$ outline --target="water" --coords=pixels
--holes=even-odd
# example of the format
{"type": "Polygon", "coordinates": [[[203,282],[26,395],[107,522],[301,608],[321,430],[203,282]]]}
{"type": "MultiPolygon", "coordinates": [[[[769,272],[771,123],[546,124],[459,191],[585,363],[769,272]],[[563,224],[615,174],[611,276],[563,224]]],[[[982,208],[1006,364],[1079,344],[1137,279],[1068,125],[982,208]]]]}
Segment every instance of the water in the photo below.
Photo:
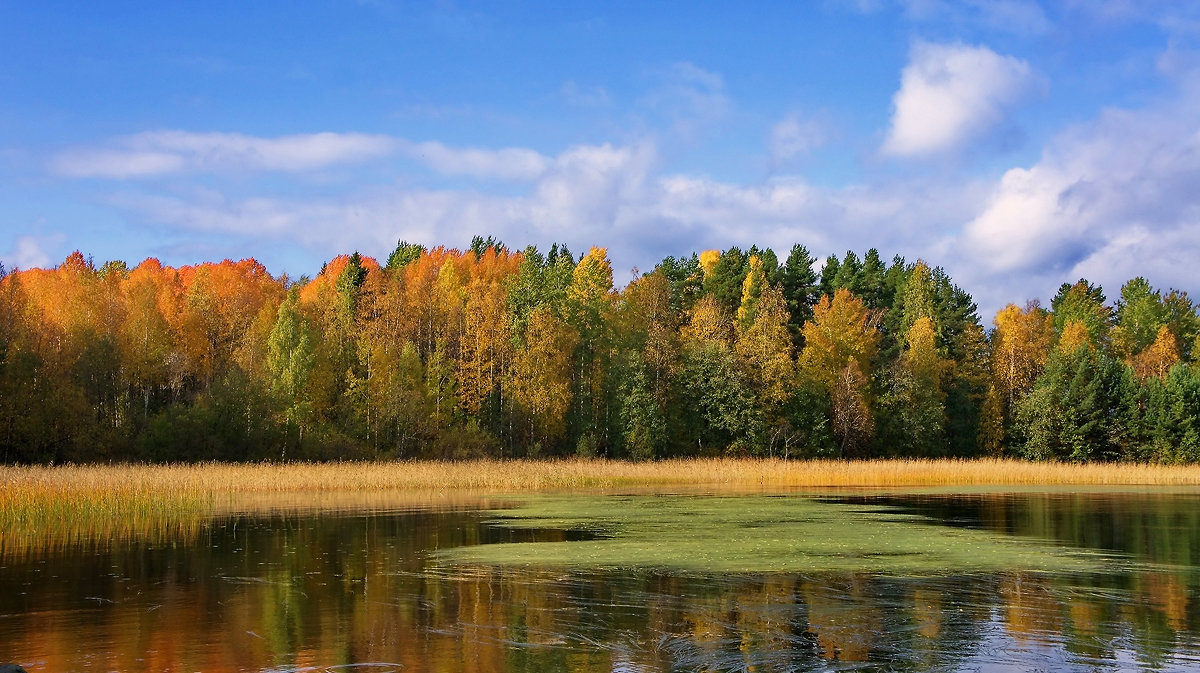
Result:
{"type": "MultiPolygon", "coordinates": [[[[1039,562],[1009,569],[881,564],[860,549],[805,551],[865,559],[862,571],[804,556],[782,571],[705,570],[703,563],[664,563],[659,549],[653,563],[545,565],[521,559],[483,563],[454,553],[481,545],[554,548],[583,549],[622,541],[620,528],[496,525],[494,513],[468,507],[227,516],[164,541],[162,537],[7,551],[0,556],[0,662],[15,661],[31,671],[841,671],[1196,670],[1200,664],[1200,493],[1150,493],[823,496],[818,504],[822,518],[803,535],[840,534],[827,517],[842,511],[855,528],[863,516],[876,516],[931,544],[955,532],[1027,545],[1039,562]],[[1045,558],[1073,559],[1080,552],[1089,564],[1057,571],[1045,558]]],[[[805,506],[801,497],[729,500],[738,508],[805,506]]],[[[766,538],[797,530],[757,522],[754,531],[766,538]]],[[[665,496],[664,503],[702,506],[695,496],[665,496]]],[[[697,526],[735,525],[744,533],[744,522],[712,523],[698,516],[697,526]]],[[[756,562],[757,546],[738,557],[756,562]]]]}

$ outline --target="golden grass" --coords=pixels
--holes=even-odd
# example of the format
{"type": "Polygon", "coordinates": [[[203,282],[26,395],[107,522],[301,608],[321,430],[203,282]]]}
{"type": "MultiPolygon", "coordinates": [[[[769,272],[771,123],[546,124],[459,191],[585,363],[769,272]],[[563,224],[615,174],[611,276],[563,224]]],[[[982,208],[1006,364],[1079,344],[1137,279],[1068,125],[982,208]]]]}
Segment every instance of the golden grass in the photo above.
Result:
{"type": "Polygon", "coordinates": [[[0,467],[0,554],[73,543],[136,539],[152,542],[202,530],[205,519],[217,513],[287,509],[348,509],[426,504],[465,505],[487,495],[534,491],[575,491],[579,489],[645,488],[783,489],[788,488],[875,487],[1199,486],[1200,465],[1030,463],[1005,459],[872,461],[789,461],[742,458],[691,458],[649,463],[576,459],[557,461],[371,462],[317,463],[247,463],[72,465],[57,467],[0,467]]]}
{"type": "Polygon", "coordinates": [[[624,487],[628,486],[839,487],[1126,485],[1169,486],[1200,485],[1200,465],[1092,464],[1035,463],[1005,459],[952,460],[789,461],[774,459],[699,458],[639,463],[594,459],[525,461],[510,460],[295,463],[221,463],[150,465],[143,464],[42,466],[0,466],[0,510],[8,511],[12,503],[72,501],[80,497],[106,508],[125,501],[153,508],[158,497],[177,499],[184,496],[205,499],[234,494],[394,491],[442,492],[467,490],[489,492],[624,487]]]}
{"type": "Polygon", "coordinates": [[[937,460],[803,461],[715,458],[636,463],[602,460],[562,460],[522,461],[281,463],[170,465],[0,466],[0,548],[25,547],[39,540],[62,544],[82,539],[144,537],[175,526],[198,530],[203,519],[216,513],[278,508],[280,502],[296,508],[377,507],[466,500],[482,495],[527,491],[566,491],[584,489],[701,487],[732,490],[843,487],[1170,486],[1200,486],[1200,467],[1135,464],[1101,464],[1079,465],[1001,460],[937,460]]]}

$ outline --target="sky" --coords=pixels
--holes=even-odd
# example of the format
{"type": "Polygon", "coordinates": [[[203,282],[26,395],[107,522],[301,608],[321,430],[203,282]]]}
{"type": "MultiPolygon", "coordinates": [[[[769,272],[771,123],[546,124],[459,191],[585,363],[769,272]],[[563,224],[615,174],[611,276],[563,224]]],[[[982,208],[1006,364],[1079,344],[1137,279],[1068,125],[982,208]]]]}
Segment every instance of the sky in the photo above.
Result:
{"type": "Polygon", "coordinates": [[[170,265],[255,257],[274,274],[314,275],[326,259],[354,251],[384,259],[399,241],[464,248],[474,235],[494,236],[513,249],[563,242],[577,255],[593,245],[607,247],[618,287],[667,256],[756,244],[784,256],[798,242],[819,258],[876,248],[887,261],[896,255],[942,267],[977,300],[984,325],[1004,303],[1051,299],[1061,283],[1087,278],[1115,300],[1124,281],[1140,274],[1160,289],[1200,290],[1200,3],[1159,0],[814,0],[810,2],[403,2],[388,0],[313,0],[189,3],[15,1],[0,3],[0,262],[10,269],[57,266],[71,251],[133,265],[150,256],[170,265]]]}

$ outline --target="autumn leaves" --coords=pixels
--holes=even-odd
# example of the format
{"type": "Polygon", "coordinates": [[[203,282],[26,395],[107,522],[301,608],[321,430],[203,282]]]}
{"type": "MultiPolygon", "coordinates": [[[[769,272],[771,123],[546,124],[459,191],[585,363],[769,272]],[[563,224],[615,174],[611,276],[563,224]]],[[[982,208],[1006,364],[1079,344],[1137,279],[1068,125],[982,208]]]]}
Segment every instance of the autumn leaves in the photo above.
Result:
{"type": "Polygon", "coordinates": [[[12,272],[0,284],[0,445],[9,461],[326,459],[331,458],[601,455],[639,459],[700,454],[846,457],[1012,455],[1051,459],[1200,460],[1200,378],[1192,364],[1200,320],[1184,292],[1159,293],[1141,278],[1127,283],[1114,307],[1087,281],[1064,286],[1050,308],[1006,306],[986,335],[971,299],[939,269],[897,258],[886,265],[875,251],[829,258],[821,266],[798,244],[781,263],[770,249],[712,251],[666,260],[618,291],[605,248],[592,248],[578,259],[564,248],[512,250],[479,238],[465,251],[400,243],[384,265],[357,254],[332,259],[314,279],[273,278],[253,259],[172,269],[150,259],[131,269],[116,261],[97,267],[77,252],[56,269],[12,272]]]}

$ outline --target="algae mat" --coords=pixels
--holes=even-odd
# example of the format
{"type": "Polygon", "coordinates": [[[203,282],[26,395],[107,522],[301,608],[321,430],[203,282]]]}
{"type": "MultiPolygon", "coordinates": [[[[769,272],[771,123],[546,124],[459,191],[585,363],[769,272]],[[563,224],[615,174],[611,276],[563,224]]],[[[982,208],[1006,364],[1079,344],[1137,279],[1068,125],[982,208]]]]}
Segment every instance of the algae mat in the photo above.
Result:
{"type": "Polygon", "coordinates": [[[1108,552],[1064,547],[1029,538],[1014,537],[973,529],[937,525],[933,520],[886,507],[848,504],[800,496],[596,495],[557,495],[523,498],[517,508],[496,511],[490,525],[508,528],[574,532],[575,541],[507,542],[455,548],[438,552],[439,559],[453,564],[518,565],[591,569],[664,569],[696,573],[853,572],[913,576],[1005,571],[1090,572],[1112,570],[1128,559],[1108,552]]]}

